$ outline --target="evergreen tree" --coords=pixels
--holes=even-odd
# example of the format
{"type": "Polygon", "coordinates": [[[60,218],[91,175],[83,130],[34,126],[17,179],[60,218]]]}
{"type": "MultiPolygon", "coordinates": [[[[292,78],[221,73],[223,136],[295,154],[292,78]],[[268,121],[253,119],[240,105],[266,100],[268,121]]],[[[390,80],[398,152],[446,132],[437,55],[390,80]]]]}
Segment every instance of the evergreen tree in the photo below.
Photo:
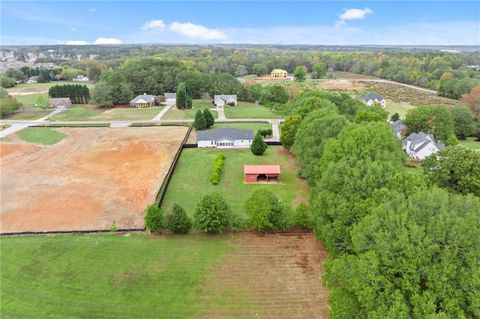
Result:
{"type": "Polygon", "coordinates": [[[193,125],[196,130],[203,130],[207,128],[207,121],[204,115],[201,110],[198,110],[196,113],[194,123],[193,125]]]}
{"type": "Polygon", "coordinates": [[[176,92],[176,105],[178,109],[188,109],[192,108],[192,97],[190,92],[187,86],[184,82],[182,82],[178,84],[176,92]]]}
{"type": "Polygon", "coordinates": [[[263,140],[260,134],[258,133],[257,133],[254,138],[252,143],[250,147],[251,150],[254,155],[261,155],[266,151],[267,147],[267,145],[263,140]]]}
{"type": "Polygon", "coordinates": [[[213,115],[209,109],[207,108],[205,108],[203,112],[203,114],[206,120],[206,128],[209,128],[213,126],[215,122],[215,119],[213,115]]]}

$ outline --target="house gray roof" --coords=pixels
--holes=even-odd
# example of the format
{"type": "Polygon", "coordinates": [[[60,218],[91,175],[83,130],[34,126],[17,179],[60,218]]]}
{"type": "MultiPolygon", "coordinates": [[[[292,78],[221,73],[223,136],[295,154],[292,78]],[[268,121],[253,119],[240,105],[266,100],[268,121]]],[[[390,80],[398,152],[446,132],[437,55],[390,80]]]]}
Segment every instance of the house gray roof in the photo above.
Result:
{"type": "Polygon", "coordinates": [[[61,106],[65,107],[69,107],[73,104],[72,103],[70,98],[51,98],[49,103],[51,107],[57,108],[61,106]]]}
{"type": "Polygon", "coordinates": [[[147,95],[145,92],[143,95],[139,95],[135,97],[135,98],[130,101],[130,103],[135,103],[141,99],[145,100],[148,103],[154,103],[155,101],[155,97],[152,95],[147,95]]]}
{"type": "Polygon", "coordinates": [[[403,142],[405,146],[407,142],[407,141],[411,141],[411,145],[410,147],[413,151],[418,152],[424,148],[426,146],[431,143],[433,143],[439,150],[443,150],[446,146],[442,143],[435,143],[435,140],[433,135],[422,132],[418,133],[413,132],[407,137],[406,137],[403,142]]]}
{"type": "Polygon", "coordinates": [[[390,123],[390,125],[393,129],[396,132],[400,132],[404,131],[407,127],[406,126],[402,121],[398,120],[397,121],[390,123]]]}
{"type": "Polygon", "coordinates": [[[384,100],[384,97],[381,95],[377,93],[371,93],[361,96],[361,99],[366,102],[370,101],[370,100],[374,101],[375,100],[381,101],[384,100]]]}
{"type": "Polygon", "coordinates": [[[228,103],[232,102],[236,103],[237,101],[237,95],[214,95],[214,100],[215,104],[228,103]]]}
{"type": "Polygon", "coordinates": [[[176,93],[164,93],[165,100],[166,99],[176,99],[176,93]]]}
{"type": "Polygon", "coordinates": [[[253,130],[241,130],[230,128],[218,128],[220,129],[203,130],[197,131],[197,141],[213,140],[217,141],[226,139],[231,140],[253,140],[253,130]]]}

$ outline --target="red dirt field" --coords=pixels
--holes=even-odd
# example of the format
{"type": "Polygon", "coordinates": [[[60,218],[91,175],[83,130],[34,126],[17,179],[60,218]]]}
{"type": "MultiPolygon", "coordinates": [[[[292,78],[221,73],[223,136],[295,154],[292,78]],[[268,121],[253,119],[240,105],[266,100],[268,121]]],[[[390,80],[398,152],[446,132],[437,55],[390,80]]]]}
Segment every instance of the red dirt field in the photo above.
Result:
{"type": "Polygon", "coordinates": [[[118,228],[143,228],[143,211],[148,204],[152,203],[173,159],[174,155],[187,131],[187,127],[152,127],[150,128],[65,128],[57,130],[67,135],[63,140],[56,144],[48,146],[32,144],[15,139],[0,144],[1,197],[0,202],[0,232],[9,232],[109,229],[114,219],[118,228]]]}
{"type": "Polygon", "coordinates": [[[321,277],[327,256],[326,250],[322,243],[316,241],[312,233],[294,233],[262,234],[245,232],[231,235],[230,239],[232,248],[210,271],[203,293],[204,303],[210,306],[204,318],[236,318],[307,319],[319,319],[328,318],[328,290],[322,286],[321,277]]]}

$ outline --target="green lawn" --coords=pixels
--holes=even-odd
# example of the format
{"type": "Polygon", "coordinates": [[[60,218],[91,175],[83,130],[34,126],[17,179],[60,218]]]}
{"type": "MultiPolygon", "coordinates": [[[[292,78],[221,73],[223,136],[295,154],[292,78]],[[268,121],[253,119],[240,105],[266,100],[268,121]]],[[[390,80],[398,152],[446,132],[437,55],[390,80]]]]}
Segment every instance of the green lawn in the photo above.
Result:
{"type": "Polygon", "coordinates": [[[464,146],[470,149],[479,150],[480,150],[480,141],[477,141],[476,138],[472,137],[469,137],[465,140],[459,140],[459,144],[464,146]]]}
{"type": "Polygon", "coordinates": [[[73,105],[70,110],[57,114],[50,119],[54,121],[71,121],[94,120],[150,120],[161,111],[162,107],[138,108],[116,108],[106,109],[88,105],[73,105]]]}
{"type": "Polygon", "coordinates": [[[184,149],[167,190],[162,207],[169,212],[174,203],[179,203],[184,207],[189,215],[193,215],[194,210],[201,197],[205,194],[216,191],[222,194],[229,204],[233,212],[239,215],[244,215],[244,203],[254,190],[262,188],[272,190],[286,205],[289,212],[292,206],[296,206],[301,202],[308,202],[309,193],[307,184],[296,177],[296,169],[293,156],[288,154],[282,147],[269,147],[263,156],[254,156],[249,149],[244,150],[184,149]],[[243,179],[243,164],[281,164],[281,184],[244,184],[243,179]],[[209,180],[210,172],[217,152],[223,152],[226,158],[219,185],[212,185],[209,180]]]}
{"type": "Polygon", "coordinates": [[[247,118],[256,119],[265,119],[282,118],[277,114],[276,114],[271,110],[263,106],[259,105],[255,105],[254,103],[241,102],[236,106],[229,106],[227,105],[224,107],[226,119],[243,119],[247,118]]]}
{"type": "Polygon", "coordinates": [[[76,84],[87,85],[88,88],[91,89],[93,88],[94,84],[89,82],[85,83],[84,82],[80,82],[54,81],[50,81],[52,82],[44,83],[21,84],[19,84],[6,90],[10,93],[8,94],[23,93],[35,93],[48,91],[49,88],[56,85],[71,84],[76,84]]]}
{"type": "Polygon", "coordinates": [[[47,115],[52,111],[50,110],[42,110],[42,109],[29,106],[25,107],[21,107],[21,109],[15,113],[6,117],[3,117],[3,119],[10,120],[35,120],[43,117],[47,115]]]}
{"type": "Polygon", "coordinates": [[[2,267],[0,275],[0,317],[5,318],[202,318],[207,305],[202,297],[204,281],[210,267],[230,250],[227,236],[186,235],[182,236],[146,236],[142,234],[134,234],[127,237],[110,234],[100,235],[72,235],[5,237],[0,239],[1,251],[0,259],[2,267]]]}
{"type": "MultiPolygon", "coordinates": [[[[161,118],[164,120],[169,120],[190,119],[194,119],[195,115],[198,110],[202,110],[206,108],[210,109],[215,108],[211,100],[193,100],[192,109],[180,110],[175,105],[171,107],[169,111],[161,118]]],[[[212,110],[212,115],[216,118],[218,118],[218,113],[212,110]]]]}
{"type": "Polygon", "coordinates": [[[100,114],[104,111],[101,109],[90,107],[83,105],[73,105],[70,109],[64,112],[58,113],[50,118],[50,120],[55,121],[61,121],[76,120],[80,121],[85,120],[91,120],[95,116],[100,114]]]}
{"type": "Polygon", "coordinates": [[[271,124],[267,123],[217,123],[211,128],[215,129],[216,128],[230,128],[241,129],[245,130],[249,129],[254,131],[254,135],[259,129],[270,129],[272,128],[271,124]]]}
{"type": "Polygon", "coordinates": [[[47,127],[28,127],[16,133],[20,138],[27,142],[47,145],[51,145],[57,143],[63,139],[66,135],[55,130],[47,127]]]}
{"type": "Polygon", "coordinates": [[[46,99],[48,99],[48,97],[47,93],[35,93],[37,94],[32,94],[17,96],[15,98],[16,100],[24,105],[33,105],[38,102],[39,97],[43,97],[46,99]]]}
{"type": "Polygon", "coordinates": [[[398,113],[399,114],[401,119],[405,119],[405,116],[408,110],[415,108],[415,106],[407,102],[395,102],[387,98],[386,102],[387,104],[385,109],[389,112],[390,116],[396,113],[398,113]]]}

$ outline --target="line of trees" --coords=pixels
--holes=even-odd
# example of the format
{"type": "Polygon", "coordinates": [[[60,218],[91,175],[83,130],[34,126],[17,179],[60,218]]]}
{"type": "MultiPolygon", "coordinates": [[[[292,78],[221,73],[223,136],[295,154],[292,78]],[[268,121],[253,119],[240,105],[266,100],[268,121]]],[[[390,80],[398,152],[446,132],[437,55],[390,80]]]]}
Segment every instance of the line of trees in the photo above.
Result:
{"type": "Polygon", "coordinates": [[[50,87],[48,93],[50,97],[55,98],[67,97],[71,99],[73,104],[85,104],[89,102],[90,98],[90,93],[88,88],[86,85],[74,84],[66,84],[62,85],[57,85],[50,87]]]}

